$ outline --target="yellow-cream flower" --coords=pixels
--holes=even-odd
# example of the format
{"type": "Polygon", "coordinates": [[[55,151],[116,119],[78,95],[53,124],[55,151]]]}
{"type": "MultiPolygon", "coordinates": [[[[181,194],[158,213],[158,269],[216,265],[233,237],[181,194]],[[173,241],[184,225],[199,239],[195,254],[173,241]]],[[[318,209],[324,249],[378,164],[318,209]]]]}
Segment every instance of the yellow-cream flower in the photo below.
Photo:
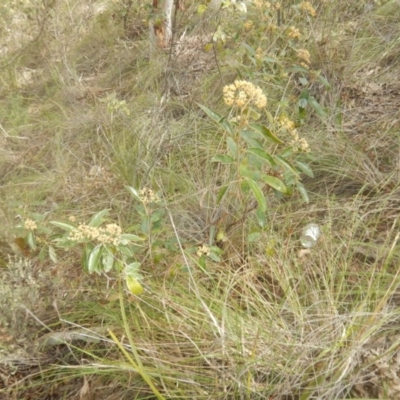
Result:
{"type": "Polygon", "coordinates": [[[291,26],[288,28],[287,35],[288,37],[294,39],[298,39],[300,36],[300,30],[293,26],[291,26]]]}
{"type": "Polygon", "coordinates": [[[35,231],[33,230],[37,229],[37,225],[36,222],[30,219],[26,219],[24,223],[24,226],[26,230],[35,231]]]}
{"type": "Polygon", "coordinates": [[[301,60],[308,64],[308,65],[311,64],[310,55],[309,51],[305,49],[301,49],[297,50],[297,57],[301,60]]]}
{"type": "Polygon", "coordinates": [[[262,108],[266,107],[267,103],[267,99],[263,92],[261,88],[256,86],[250,82],[242,80],[237,80],[232,84],[228,85],[223,88],[223,94],[224,102],[229,106],[243,108],[253,105],[258,108],[262,108]]]}
{"type": "Polygon", "coordinates": [[[306,12],[311,16],[314,17],[316,16],[316,12],[315,10],[309,1],[303,1],[299,6],[301,10],[305,11],[306,12]]]}

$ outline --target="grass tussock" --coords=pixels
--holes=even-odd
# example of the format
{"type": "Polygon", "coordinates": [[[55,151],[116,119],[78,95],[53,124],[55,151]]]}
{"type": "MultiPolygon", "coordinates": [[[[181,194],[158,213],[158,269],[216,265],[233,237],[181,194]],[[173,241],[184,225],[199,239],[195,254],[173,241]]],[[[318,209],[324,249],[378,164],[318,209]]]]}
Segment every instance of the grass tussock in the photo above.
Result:
{"type": "MultiPolygon", "coordinates": [[[[0,239],[0,398],[143,399],[279,399],[283,400],[399,398],[399,337],[399,122],[398,5],[396,1],[376,2],[260,2],[223,7],[214,14],[192,1],[177,13],[172,49],[152,49],[148,36],[148,8],[128,1],[92,2],[32,2],[22,4],[9,0],[0,6],[3,17],[0,57],[0,221],[3,227],[0,239]],[[267,107],[250,114],[288,146],[294,129],[283,130],[278,121],[292,121],[312,151],[297,159],[310,166],[300,176],[309,200],[295,190],[289,196],[264,185],[266,211],[259,215],[261,200],[243,184],[257,175],[242,176],[228,162],[213,162],[213,156],[236,153],[235,144],[226,139],[223,123],[238,117],[223,99],[223,87],[237,80],[250,81],[267,96],[267,107]],[[104,274],[88,274],[82,270],[88,245],[59,245],[67,241],[61,230],[67,223],[88,224],[93,215],[107,209],[107,221],[115,223],[126,233],[142,240],[118,255],[123,259],[133,254],[140,267],[140,288],[115,268],[104,274]],[[308,223],[318,224],[322,234],[314,248],[302,248],[299,238],[308,223]],[[159,197],[155,204],[138,201],[144,188],[159,197]],[[212,109],[226,119],[209,118],[212,109]]],[[[278,168],[268,170],[289,185],[291,163],[284,173],[278,168]]],[[[250,148],[257,147],[258,136],[247,138],[250,148]]],[[[280,146],[267,142],[274,157],[280,146]]],[[[236,145],[246,141],[242,132],[236,145]]]]}

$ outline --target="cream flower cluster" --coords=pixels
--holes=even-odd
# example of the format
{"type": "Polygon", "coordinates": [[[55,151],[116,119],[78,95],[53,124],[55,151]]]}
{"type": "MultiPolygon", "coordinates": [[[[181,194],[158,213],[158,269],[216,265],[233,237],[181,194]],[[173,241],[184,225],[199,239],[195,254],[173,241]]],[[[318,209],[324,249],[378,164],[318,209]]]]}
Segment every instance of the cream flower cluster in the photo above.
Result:
{"type": "Polygon", "coordinates": [[[290,132],[294,130],[295,130],[295,125],[293,121],[292,121],[288,118],[284,116],[282,116],[281,118],[280,116],[279,123],[280,127],[290,132]]]}
{"type": "Polygon", "coordinates": [[[263,8],[271,8],[271,3],[269,1],[261,0],[254,0],[253,2],[256,8],[262,9],[263,8]]]}
{"type": "Polygon", "coordinates": [[[261,89],[250,82],[242,80],[237,80],[232,84],[228,85],[223,88],[223,95],[225,103],[229,106],[243,108],[253,104],[255,106],[260,109],[266,107],[267,102],[267,98],[263,93],[261,89]]]}
{"type": "Polygon", "coordinates": [[[36,222],[30,219],[26,219],[24,222],[24,226],[26,230],[35,231],[33,230],[37,229],[37,225],[36,222]]]}
{"type": "Polygon", "coordinates": [[[303,62],[299,63],[304,67],[308,69],[311,63],[309,50],[304,49],[301,49],[297,50],[297,57],[303,62]]]}
{"type": "Polygon", "coordinates": [[[288,131],[292,138],[292,139],[289,143],[292,147],[295,152],[301,152],[299,151],[306,152],[306,153],[310,152],[309,144],[305,138],[300,138],[300,137],[295,126],[294,122],[292,121],[288,118],[284,116],[281,116],[278,122],[281,128],[287,131],[288,131]]]}
{"type": "Polygon", "coordinates": [[[309,1],[303,1],[299,6],[301,10],[305,11],[306,12],[311,16],[314,17],[316,16],[316,12],[315,10],[309,1]]]}
{"type": "Polygon", "coordinates": [[[288,28],[287,35],[288,37],[294,39],[298,39],[300,36],[300,30],[293,26],[291,26],[288,28]]]}
{"type": "Polygon", "coordinates": [[[156,193],[154,193],[152,189],[148,188],[144,187],[146,188],[141,189],[139,193],[140,199],[143,205],[148,205],[148,204],[157,202],[160,200],[156,193]]]}
{"type": "Polygon", "coordinates": [[[307,153],[311,151],[309,147],[309,145],[306,139],[304,138],[300,138],[298,134],[297,130],[295,130],[290,132],[291,135],[293,139],[289,143],[292,147],[295,152],[299,152],[301,151],[307,153]]]}
{"type": "Polygon", "coordinates": [[[97,242],[100,244],[110,244],[116,246],[119,244],[122,233],[122,229],[115,223],[111,223],[106,225],[105,227],[93,227],[85,224],[81,224],[76,228],[72,229],[69,234],[69,240],[74,241],[88,240],[97,242]]]}
{"type": "Polygon", "coordinates": [[[197,253],[196,253],[198,257],[201,257],[203,255],[208,256],[210,253],[210,248],[206,245],[203,244],[202,246],[198,248],[197,253]]]}

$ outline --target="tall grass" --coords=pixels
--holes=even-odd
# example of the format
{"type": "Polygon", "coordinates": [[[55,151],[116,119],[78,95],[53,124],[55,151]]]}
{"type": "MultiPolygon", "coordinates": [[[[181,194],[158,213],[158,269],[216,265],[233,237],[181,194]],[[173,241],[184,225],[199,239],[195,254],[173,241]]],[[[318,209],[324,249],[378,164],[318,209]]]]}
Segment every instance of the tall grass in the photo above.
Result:
{"type": "MultiPolygon", "coordinates": [[[[75,1],[49,3],[43,11],[36,3],[37,27],[31,18],[21,23],[43,29],[41,39],[7,37],[9,50],[1,55],[0,220],[4,228],[0,243],[2,285],[15,288],[15,298],[23,302],[17,291],[28,285],[7,255],[23,256],[12,240],[17,234],[12,222],[39,212],[47,220],[65,220],[72,215],[82,222],[101,209],[109,208],[114,219],[127,228],[141,223],[125,186],[153,187],[166,201],[167,217],[154,239],[163,244],[143,255],[142,266],[144,293],[140,298],[129,295],[116,276],[94,277],[82,273],[78,252],[60,253],[58,262],[40,261],[31,253],[33,273],[46,301],[28,305],[33,316],[17,320],[11,316],[17,306],[9,300],[1,302],[1,322],[18,341],[38,343],[38,336],[86,330],[96,341],[70,337],[41,351],[60,351],[56,362],[13,386],[1,388],[5,395],[21,396],[49,388],[61,398],[192,399],[291,399],[398,398],[397,380],[399,255],[398,234],[398,124],[385,125],[385,111],[379,108],[379,121],[371,122],[362,104],[346,99],[343,92],[350,87],[362,88],[368,80],[387,84],[399,71],[395,58],[398,41],[395,2],[350,4],[342,1],[318,4],[316,17],[297,21],[288,2],[282,2],[283,19],[276,32],[246,31],[243,24],[247,16],[224,10],[219,15],[229,40],[206,50],[217,52],[218,66],[193,80],[191,91],[183,96],[168,90],[166,83],[182,78],[168,53],[150,54],[146,33],[127,41],[120,17],[126,2],[108,2],[105,8],[75,1]],[[311,52],[312,68],[330,80],[330,91],[317,80],[310,83],[310,91],[325,111],[324,118],[309,110],[301,128],[313,151],[314,178],[303,178],[311,199],[307,205],[297,196],[268,199],[267,226],[260,231],[254,215],[237,215],[235,192],[217,205],[218,190],[229,174],[224,167],[209,160],[225,148],[220,133],[199,108],[198,102],[223,110],[221,87],[242,75],[259,83],[268,95],[271,119],[280,109],[296,118],[298,97],[302,87],[295,73],[285,74],[295,57],[291,43],[284,42],[284,31],[295,23],[303,32],[302,43],[311,52]],[[200,244],[215,244],[214,233],[224,232],[220,260],[202,264],[194,253],[200,244]],[[319,224],[323,233],[315,249],[302,250],[298,241],[302,228],[310,222],[319,224]],[[260,45],[273,54],[268,68],[260,66],[244,45],[260,45]],[[111,115],[107,106],[112,95],[127,102],[130,113],[116,112],[111,115]],[[373,132],[363,135],[356,120],[364,115],[373,132]],[[385,33],[376,28],[385,22],[385,33]]],[[[200,19],[195,2],[190,2],[180,23],[190,32],[200,28],[190,21],[200,19]]],[[[147,10],[135,4],[128,15],[135,27],[143,24],[147,10]]],[[[256,27],[265,27],[254,13],[250,15],[256,27]]],[[[393,108],[388,117],[393,120],[399,116],[393,108]]]]}

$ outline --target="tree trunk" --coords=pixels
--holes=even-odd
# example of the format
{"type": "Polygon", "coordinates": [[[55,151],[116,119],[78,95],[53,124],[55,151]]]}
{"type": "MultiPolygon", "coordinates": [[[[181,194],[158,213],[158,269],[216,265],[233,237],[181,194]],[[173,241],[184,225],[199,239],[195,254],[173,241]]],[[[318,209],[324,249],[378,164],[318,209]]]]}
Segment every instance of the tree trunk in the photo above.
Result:
{"type": "Polygon", "coordinates": [[[173,16],[174,16],[176,0],[158,0],[153,0],[153,13],[154,15],[149,24],[150,30],[150,40],[152,44],[153,48],[165,48],[170,44],[172,37],[173,16]],[[162,3],[159,6],[159,1],[162,3]]]}

